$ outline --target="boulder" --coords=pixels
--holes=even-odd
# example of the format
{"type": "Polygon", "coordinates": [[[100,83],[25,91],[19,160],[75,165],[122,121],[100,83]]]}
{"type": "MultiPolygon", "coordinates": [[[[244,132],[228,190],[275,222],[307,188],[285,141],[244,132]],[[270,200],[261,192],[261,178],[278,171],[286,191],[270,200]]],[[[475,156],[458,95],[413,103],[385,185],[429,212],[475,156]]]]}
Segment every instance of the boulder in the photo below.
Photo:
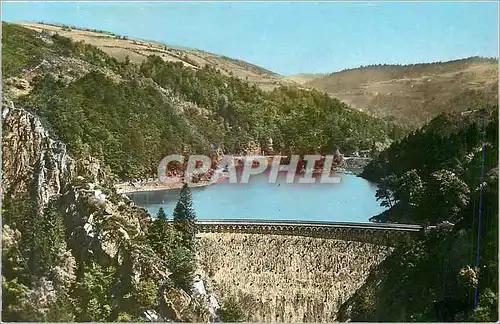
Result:
{"type": "Polygon", "coordinates": [[[114,259],[117,255],[118,251],[118,247],[117,243],[110,240],[103,239],[101,242],[101,247],[104,252],[112,259],[114,259]]]}
{"type": "Polygon", "coordinates": [[[186,314],[189,310],[191,301],[191,297],[184,291],[179,289],[175,289],[169,291],[162,296],[162,306],[161,313],[165,319],[175,321],[181,321],[187,314],[186,314]]]}

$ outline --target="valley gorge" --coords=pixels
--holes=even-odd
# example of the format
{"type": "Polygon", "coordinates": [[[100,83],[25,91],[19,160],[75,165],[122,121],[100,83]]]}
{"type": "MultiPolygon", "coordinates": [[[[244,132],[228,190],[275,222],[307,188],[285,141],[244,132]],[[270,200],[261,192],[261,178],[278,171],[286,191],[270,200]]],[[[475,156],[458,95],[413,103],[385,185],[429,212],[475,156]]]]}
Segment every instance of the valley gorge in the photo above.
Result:
{"type": "MultiPolygon", "coordinates": [[[[339,307],[361,286],[368,275],[393,249],[388,246],[370,243],[344,241],[340,239],[264,234],[198,233],[198,268],[196,272],[213,292],[201,297],[180,291],[159,296],[174,304],[169,307],[158,304],[158,315],[164,318],[209,320],[214,312],[209,301],[211,295],[220,300],[232,295],[244,306],[248,321],[298,322],[312,321],[316,322],[335,321],[339,307]]],[[[140,243],[139,239],[143,234],[147,215],[127,199],[107,189],[105,175],[97,160],[91,158],[77,161],[69,156],[64,144],[51,138],[38,117],[6,100],[2,110],[4,178],[2,189],[10,198],[7,203],[28,195],[36,204],[37,216],[54,203],[64,216],[64,222],[67,238],[58,258],[62,265],[55,268],[43,278],[52,284],[43,288],[34,288],[40,298],[29,297],[28,302],[38,306],[38,313],[44,313],[57,294],[65,293],[76,278],[76,263],[90,260],[103,267],[114,266],[120,274],[131,272],[129,280],[138,285],[144,273],[152,272],[159,282],[170,273],[148,246],[140,243]]],[[[19,248],[21,234],[7,226],[3,230],[4,256],[19,248]]]]}
{"type": "MultiPolygon", "coordinates": [[[[498,321],[498,228],[498,107],[492,104],[485,109],[462,107],[449,113],[426,112],[425,118],[431,120],[418,129],[363,113],[321,91],[301,88],[271,72],[247,63],[200,51],[186,51],[127,39],[63,26],[3,23],[2,164],[2,321],[244,322],[425,321],[498,321]],[[422,228],[408,236],[395,231],[345,230],[295,232],[287,229],[254,231],[235,227],[228,230],[210,230],[200,222],[197,228],[195,214],[207,206],[197,206],[187,185],[177,193],[172,213],[151,214],[114,186],[156,175],[158,161],[167,154],[310,154],[329,154],[333,151],[363,156],[364,164],[349,159],[348,165],[364,171],[359,176],[376,184],[374,201],[382,207],[378,215],[363,215],[367,227],[392,223],[422,228]],[[178,217],[187,215],[188,227],[180,229],[178,217]],[[474,251],[481,249],[481,265],[477,266],[474,251]],[[118,42],[116,48],[103,45],[102,40],[118,42]],[[123,50],[131,56],[124,60],[123,50]]],[[[303,205],[316,203],[298,192],[282,195],[303,205]]],[[[339,203],[362,205],[361,199],[351,202],[346,198],[339,203]]],[[[251,201],[262,204],[257,194],[251,201]]],[[[317,216],[304,213],[304,220],[317,216]]]]}

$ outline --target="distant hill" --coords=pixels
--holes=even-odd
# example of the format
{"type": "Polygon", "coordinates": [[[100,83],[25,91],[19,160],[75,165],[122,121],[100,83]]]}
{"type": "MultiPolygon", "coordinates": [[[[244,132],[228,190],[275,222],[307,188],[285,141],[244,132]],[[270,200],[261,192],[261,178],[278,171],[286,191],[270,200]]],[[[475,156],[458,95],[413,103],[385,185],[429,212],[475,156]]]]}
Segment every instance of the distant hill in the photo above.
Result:
{"type": "Polygon", "coordinates": [[[255,84],[264,90],[271,90],[280,85],[290,86],[297,85],[295,82],[263,68],[243,61],[199,50],[184,47],[167,45],[157,42],[146,40],[131,39],[105,31],[98,30],[82,29],[71,26],[63,26],[43,23],[23,22],[18,25],[40,32],[45,31],[49,33],[56,33],[62,36],[67,37],[75,41],[82,41],[95,46],[120,61],[124,61],[128,55],[130,61],[134,63],[142,63],[148,56],[153,55],[160,56],[163,60],[171,62],[180,62],[185,66],[198,69],[208,65],[217,69],[226,75],[231,75],[255,84]]]}
{"type": "Polygon", "coordinates": [[[325,91],[331,95],[358,109],[375,116],[394,120],[401,124],[414,127],[422,125],[440,112],[447,111],[463,111],[479,108],[486,103],[498,103],[498,62],[494,59],[473,57],[454,61],[407,65],[378,65],[346,70],[326,75],[301,75],[289,78],[305,86],[325,91]]]}
{"type": "Polygon", "coordinates": [[[301,73],[303,74],[292,75],[294,76],[289,76],[288,79],[293,81],[297,83],[297,84],[304,85],[309,82],[313,81],[315,79],[320,78],[326,76],[326,74],[315,74],[301,73]]]}
{"type": "Polygon", "coordinates": [[[481,108],[486,103],[496,103],[498,99],[498,64],[496,60],[476,57],[452,61],[409,65],[378,65],[356,68],[328,74],[302,74],[286,77],[244,61],[185,47],[167,45],[152,41],[132,39],[105,31],[30,22],[19,24],[34,31],[60,35],[95,46],[123,63],[127,57],[133,63],[143,63],[149,55],[157,55],[167,62],[180,62],[183,66],[198,70],[207,65],[220,71],[223,75],[232,76],[256,85],[263,90],[273,90],[280,86],[290,86],[305,89],[315,89],[323,91],[355,108],[371,115],[395,122],[402,126],[414,128],[424,124],[443,111],[465,111],[481,108]]]}
{"type": "MultiPolygon", "coordinates": [[[[338,148],[344,153],[374,153],[404,134],[401,128],[353,109],[322,92],[283,86],[271,91],[263,91],[255,83],[283,79],[273,73],[244,62],[198,51],[190,52],[171,49],[140,41],[118,39],[108,33],[76,30],[66,27],[26,28],[18,24],[2,23],[2,49],[3,95],[22,107],[35,110],[45,120],[56,136],[67,144],[72,154],[84,156],[88,153],[105,162],[119,179],[135,179],[156,174],[157,162],[166,155],[181,152],[212,154],[215,147],[227,154],[241,155],[256,151],[272,154],[298,154],[329,153],[338,148]],[[114,54],[135,53],[122,45],[139,43],[137,51],[149,55],[140,63],[117,59],[104,51],[114,44],[120,45],[114,54]],[[192,65],[186,62],[195,58],[216,63],[198,67],[194,61],[192,65]],[[170,60],[175,50],[185,54],[177,61],[170,60]],[[240,77],[244,73],[255,77],[253,84],[240,77]],[[220,67],[231,68],[232,76],[226,75],[220,67]],[[103,48],[88,44],[87,40],[100,44],[103,48]]],[[[142,54],[137,54],[136,59],[142,59],[142,54]]]]}

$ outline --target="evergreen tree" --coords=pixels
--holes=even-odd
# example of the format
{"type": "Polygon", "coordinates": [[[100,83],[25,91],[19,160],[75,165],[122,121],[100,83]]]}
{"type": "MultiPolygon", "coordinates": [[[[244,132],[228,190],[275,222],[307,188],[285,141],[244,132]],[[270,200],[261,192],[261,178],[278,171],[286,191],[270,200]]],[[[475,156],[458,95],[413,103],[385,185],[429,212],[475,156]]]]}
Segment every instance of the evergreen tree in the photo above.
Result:
{"type": "Polygon", "coordinates": [[[376,199],[381,201],[380,206],[385,207],[392,208],[395,204],[395,193],[397,189],[397,177],[393,174],[392,174],[382,179],[378,186],[376,193],[376,199]]]}
{"type": "Polygon", "coordinates": [[[169,246],[169,241],[167,235],[167,216],[163,208],[160,208],[157,213],[156,218],[151,220],[148,231],[148,236],[151,246],[156,254],[164,259],[168,254],[169,246]]]}
{"type": "Polygon", "coordinates": [[[243,322],[245,319],[244,313],[240,303],[234,296],[228,296],[224,301],[221,308],[218,310],[218,314],[222,322],[243,322]]]}
{"type": "Polygon", "coordinates": [[[426,212],[425,216],[431,223],[435,223],[446,220],[455,223],[461,212],[467,205],[470,200],[470,190],[467,184],[451,171],[447,170],[439,170],[433,173],[432,173],[427,185],[427,194],[426,201],[429,208],[426,212]]]}
{"type": "Polygon", "coordinates": [[[167,219],[167,216],[163,208],[161,206],[160,209],[158,211],[156,216],[158,220],[163,221],[161,222],[166,223],[167,219]]]}
{"type": "Polygon", "coordinates": [[[29,308],[29,292],[27,286],[19,282],[17,278],[9,280],[2,276],[2,321],[9,322],[34,320],[36,314],[29,308]]]}
{"type": "MultiPolygon", "coordinates": [[[[195,265],[195,255],[194,251],[180,244],[178,244],[172,247],[172,252],[169,257],[167,261],[168,268],[172,273],[170,277],[176,286],[182,289],[188,293],[192,292],[191,291],[194,277],[195,265]]],[[[173,232],[177,232],[174,229],[173,232]]]]}
{"type": "Polygon", "coordinates": [[[33,220],[33,231],[32,236],[28,243],[29,245],[29,260],[28,262],[31,273],[37,276],[42,276],[50,271],[56,266],[65,250],[65,233],[63,217],[56,206],[49,206],[45,211],[33,220]]]}
{"type": "Polygon", "coordinates": [[[192,206],[192,200],[189,188],[185,185],[182,189],[179,201],[174,211],[174,225],[172,226],[167,223],[167,216],[162,208],[160,208],[155,218],[150,222],[148,235],[150,243],[153,249],[158,256],[166,261],[168,269],[172,273],[170,276],[175,286],[184,290],[190,293],[192,282],[194,277],[195,263],[194,237],[195,231],[195,215],[192,206]]]}
{"type": "Polygon", "coordinates": [[[85,266],[84,276],[78,280],[75,285],[74,295],[77,296],[76,313],[76,321],[108,321],[112,310],[111,302],[112,298],[110,291],[113,283],[115,270],[111,267],[103,267],[93,262],[92,264],[85,266]]]}
{"type": "Polygon", "coordinates": [[[186,182],[180,192],[180,198],[173,212],[174,224],[173,228],[169,228],[167,235],[171,253],[167,261],[169,269],[172,273],[171,278],[176,286],[188,292],[191,290],[195,267],[195,243],[196,223],[195,225],[196,216],[192,204],[192,194],[186,182]]]}
{"type": "Polygon", "coordinates": [[[180,198],[175,208],[173,213],[174,225],[174,229],[180,233],[181,237],[181,244],[185,247],[194,252],[194,240],[196,232],[196,223],[195,225],[196,216],[194,210],[192,206],[192,197],[191,192],[186,182],[180,192],[180,198]]]}

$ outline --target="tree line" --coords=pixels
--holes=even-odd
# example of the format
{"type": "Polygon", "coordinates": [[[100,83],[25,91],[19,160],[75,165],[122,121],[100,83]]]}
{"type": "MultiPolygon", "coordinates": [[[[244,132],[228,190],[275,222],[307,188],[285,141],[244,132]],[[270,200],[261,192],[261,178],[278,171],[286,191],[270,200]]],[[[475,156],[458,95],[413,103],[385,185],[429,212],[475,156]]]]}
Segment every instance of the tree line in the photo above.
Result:
{"type": "Polygon", "coordinates": [[[251,142],[257,143],[267,154],[331,154],[336,148],[348,154],[357,151],[372,151],[391,140],[401,137],[406,131],[393,124],[366,115],[323,93],[289,87],[280,87],[270,92],[262,91],[254,85],[232,76],[228,76],[209,66],[197,69],[185,67],[181,63],[165,62],[158,56],[150,56],[139,66],[125,62],[119,62],[93,46],[57,35],[52,36],[52,45],[40,40],[36,33],[15,25],[5,24],[4,48],[10,49],[2,68],[10,76],[22,71],[22,66],[31,66],[45,58],[62,57],[74,58],[90,63],[94,68],[88,73],[50,72],[39,76],[32,82],[33,90],[26,96],[19,98],[18,103],[35,111],[46,120],[54,135],[67,143],[72,154],[78,157],[91,155],[103,161],[117,178],[128,179],[154,175],[159,161],[167,154],[210,154],[213,147],[221,148],[225,153],[244,154],[251,142]]]}
{"type": "Polygon", "coordinates": [[[368,281],[344,307],[339,317],[360,321],[498,321],[498,106],[466,114],[441,114],[421,129],[413,132],[384,151],[365,168],[362,176],[378,183],[377,198],[387,210],[373,217],[372,221],[413,223],[438,226],[427,232],[424,238],[405,242],[372,273],[368,281]],[[355,308],[353,312],[348,312],[348,305],[355,308]]]}

